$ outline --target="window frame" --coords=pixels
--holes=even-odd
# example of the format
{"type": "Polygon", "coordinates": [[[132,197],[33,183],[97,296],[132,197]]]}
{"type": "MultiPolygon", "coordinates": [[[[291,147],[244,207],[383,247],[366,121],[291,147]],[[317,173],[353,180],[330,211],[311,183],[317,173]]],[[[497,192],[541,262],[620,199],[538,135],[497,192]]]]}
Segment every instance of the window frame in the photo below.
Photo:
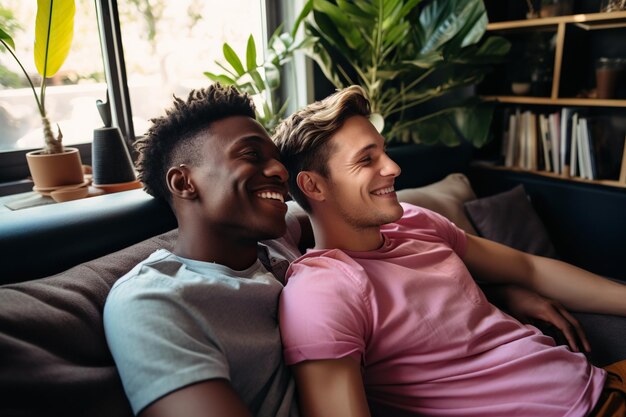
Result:
{"type": "MultiPolygon", "coordinates": [[[[121,31],[117,4],[117,0],[93,0],[96,7],[98,28],[109,103],[111,107],[112,119],[112,125],[120,128],[132,157],[135,161],[136,155],[132,148],[132,144],[136,139],[132,118],[132,113],[123,48],[123,41],[121,31]]],[[[40,148],[0,152],[0,196],[8,195],[32,190],[33,183],[29,178],[29,171],[26,160],[26,153],[40,148]]],[[[269,36],[277,26],[281,15],[281,1],[261,0],[264,36],[269,36]]],[[[83,164],[91,164],[91,142],[71,146],[79,149],[83,164]]]]}

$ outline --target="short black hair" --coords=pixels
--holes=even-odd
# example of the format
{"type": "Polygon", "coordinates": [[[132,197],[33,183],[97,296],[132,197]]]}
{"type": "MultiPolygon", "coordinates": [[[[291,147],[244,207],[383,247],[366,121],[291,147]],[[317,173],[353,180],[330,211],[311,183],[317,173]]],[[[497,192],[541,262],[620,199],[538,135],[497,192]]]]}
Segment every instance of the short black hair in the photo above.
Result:
{"type": "Polygon", "coordinates": [[[202,134],[208,130],[212,122],[231,116],[247,116],[255,119],[255,110],[253,101],[247,93],[241,93],[233,86],[224,86],[216,83],[205,89],[191,90],[186,101],[174,96],[173,106],[166,110],[166,115],[151,120],[152,124],[145,136],[138,140],[134,145],[139,154],[137,165],[138,176],[148,193],[158,198],[163,198],[171,205],[172,201],[170,193],[166,183],[166,174],[170,167],[177,166],[183,164],[193,165],[199,162],[200,155],[199,148],[202,144],[199,138],[205,138],[202,134]]]}

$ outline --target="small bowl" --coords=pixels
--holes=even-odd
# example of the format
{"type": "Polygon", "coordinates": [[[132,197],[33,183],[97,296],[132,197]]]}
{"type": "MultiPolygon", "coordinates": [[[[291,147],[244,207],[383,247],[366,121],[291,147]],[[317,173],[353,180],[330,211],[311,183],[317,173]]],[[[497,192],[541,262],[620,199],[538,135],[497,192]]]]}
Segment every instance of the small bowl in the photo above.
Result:
{"type": "Polygon", "coordinates": [[[514,94],[519,95],[523,95],[528,94],[530,90],[531,84],[527,82],[513,82],[511,85],[511,89],[514,94]]]}
{"type": "Polygon", "coordinates": [[[63,188],[50,192],[50,196],[58,203],[68,201],[79,199],[83,198],[87,196],[89,192],[89,187],[83,186],[85,187],[69,188],[63,188]]]}

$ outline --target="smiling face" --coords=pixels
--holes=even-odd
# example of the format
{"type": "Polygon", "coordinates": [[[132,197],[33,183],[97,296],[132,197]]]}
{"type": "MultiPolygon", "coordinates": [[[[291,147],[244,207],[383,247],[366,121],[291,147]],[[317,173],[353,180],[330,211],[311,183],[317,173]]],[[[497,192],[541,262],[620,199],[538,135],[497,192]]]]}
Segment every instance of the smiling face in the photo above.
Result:
{"type": "Polygon", "coordinates": [[[329,180],[327,180],[328,192],[325,198],[330,205],[327,209],[336,211],[344,222],[356,229],[372,228],[398,220],[404,212],[398,201],[394,189],[394,180],[400,173],[400,167],[388,157],[384,148],[384,140],[365,116],[352,116],[345,121],[343,125],[331,138],[333,150],[328,161],[329,180]]]}
{"type": "Polygon", "coordinates": [[[208,137],[201,149],[203,163],[190,168],[191,176],[197,189],[198,199],[205,224],[226,233],[225,238],[259,240],[281,237],[286,232],[285,215],[287,207],[284,201],[287,194],[287,171],[279,159],[279,152],[262,126],[254,119],[244,116],[232,116],[213,122],[205,133],[208,137]]]}

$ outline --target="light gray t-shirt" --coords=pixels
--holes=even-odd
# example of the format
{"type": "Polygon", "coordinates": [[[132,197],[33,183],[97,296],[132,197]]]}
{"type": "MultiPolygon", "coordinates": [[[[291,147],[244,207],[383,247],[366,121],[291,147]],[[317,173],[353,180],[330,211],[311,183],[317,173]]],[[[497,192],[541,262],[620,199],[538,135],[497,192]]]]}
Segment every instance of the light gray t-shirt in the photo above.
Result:
{"type": "MultiPolygon", "coordinates": [[[[104,324],[107,341],[116,363],[127,395],[135,415],[159,398],[185,386],[210,379],[223,378],[229,381],[240,398],[255,416],[298,416],[294,382],[283,360],[281,342],[277,318],[278,299],[283,286],[258,260],[247,270],[236,271],[219,264],[195,261],[179,257],[166,250],[158,250],[115,283],[107,299],[104,312],[104,324]]],[[[299,254],[296,243],[299,239],[300,228],[294,216],[287,215],[288,232],[283,238],[265,242],[271,264],[294,260],[299,254]]]]}

